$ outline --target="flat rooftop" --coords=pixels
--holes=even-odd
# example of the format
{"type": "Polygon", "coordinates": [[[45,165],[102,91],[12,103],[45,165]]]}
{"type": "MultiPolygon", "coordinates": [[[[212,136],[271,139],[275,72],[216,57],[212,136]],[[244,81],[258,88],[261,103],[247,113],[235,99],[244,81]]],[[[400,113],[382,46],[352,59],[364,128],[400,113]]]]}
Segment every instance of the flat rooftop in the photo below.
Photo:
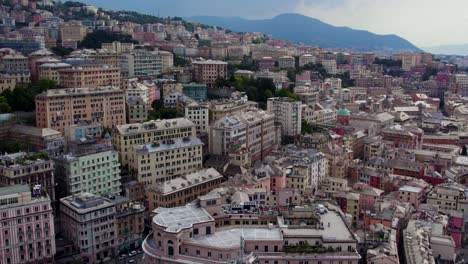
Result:
{"type": "Polygon", "coordinates": [[[158,120],[152,120],[147,122],[121,125],[116,126],[117,131],[121,135],[125,135],[136,134],[146,132],[163,130],[179,128],[195,127],[195,124],[187,118],[174,118],[176,119],[158,120]]]}
{"type": "Polygon", "coordinates": [[[160,207],[153,211],[153,212],[157,214],[153,217],[153,222],[159,226],[166,227],[166,231],[171,232],[177,232],[184,228],[188,228],[196,224],[205,222],[214,221],[214,219],[202,208],[195,205],[187,205],[182,207],[172,208],[166,208],[160,207]]]}
{"type": "Polygon", "coordinates": [[[272,241],[277,240],[282,240],[281,232],[279,228],[258,227],[246,228],[235,228],[223,229],[221,230],[217,229],[215,233],[210,235],[201,236],[197,236],[191,239],[189,242],[205,245],[207,246],[223,248],[240,247],[240,241],[242,236],[246,240],[272,241]]]}
{"type": "Polygon", "coordinates": [[[176,139],[175,139],[170,142],[166,142],[162,141],[156,145],[152,144],[138,145],[133,147],[136,150],[137,154],[144,154],[164,151],[178,149],[191,147],[203,145],[204,143],[197,137],[190,137],[192,138],[176,139]]]}
{"type": "Polygon", "coordinates": [[[319,229],[311,227],[295,228],[290,229],[286,226],[280,230],[283,232],[283,236],[287,237],[289,236],[296,237],[294,236],[305,237],[321,237],[323,241],[348,241],[355,240],[354,236],[348,228],[343,218],[339,214],[339,213],[333,210],[327,209],[327,212],[318,216],[320,216],[320,220],[323,224],[323,229],[319,229]]]}

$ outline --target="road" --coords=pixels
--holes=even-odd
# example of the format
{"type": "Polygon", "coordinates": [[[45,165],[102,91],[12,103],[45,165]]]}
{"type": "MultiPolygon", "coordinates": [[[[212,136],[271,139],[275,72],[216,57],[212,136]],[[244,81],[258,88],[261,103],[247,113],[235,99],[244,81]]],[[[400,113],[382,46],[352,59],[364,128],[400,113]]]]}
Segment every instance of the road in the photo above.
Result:
{"type": "MultiPolygon", "coordinates": [[[[142,258],[143,256],[143,252],[134,256],[125,258],[126,259],[120,260],[119,261],[118,257],[114,260],[105,263],[108,264],[128,264],[126,263],[130,260],[135,260],[134,264],[143,264],[142,258]]],[[[128,254],[126,255],[128,256],[128,254]]]]}

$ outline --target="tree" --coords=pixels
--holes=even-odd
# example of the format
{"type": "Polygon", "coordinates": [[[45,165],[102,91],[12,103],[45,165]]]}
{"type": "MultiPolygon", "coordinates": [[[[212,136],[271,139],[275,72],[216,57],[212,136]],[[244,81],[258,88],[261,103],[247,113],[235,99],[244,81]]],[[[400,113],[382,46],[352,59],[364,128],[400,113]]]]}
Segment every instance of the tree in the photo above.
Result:
{"type": "Polygon", "coordinates": [[[198,47],[202,47],[205,46],[210,47],[211,45],[211,40],[207,39],[200,39],[199,42],[198,47]]]}
{"type": "Polygon", "coordinates": [[[68,55],[75,50],[71,48],[69,48],[58,46],[56,47],[52,47],[51,50],[52,52],[58,56],[63,57],[68,55]]]}
{"type": "Polygon", "coordinates": [[[12,109],[11,108],[7,101],[7,100],[4,96],[0,96],[0,114],[8,113],[11,112],[12,109]]]}
{"type": "Polygon", "coordinates": [[[301,133],[304,134],[312,134],[313,132],[313,130],[311,126],[307,121],[303,120],[302,119],[301,126],[301,133]]]}
{"type": "Polygon", "coordinates": [[[174,66],[178,67],[182,67],[186,66],[190,64],[190,61],[177,55],[174,55],[174,66]]]}
{"type": "Polygon", "coordinates": [[[252,40],[253,45],[254,44],[260,44],[265,42],[265,38],[261,37],[259,37],[252,40]]]}
{"type": "Polygon", "coordinates": [[[295,100],[300,100],[300,98],[295,94],[291,92],[286,89],[280,89],[279,91],[278,89],[277,96],[280,97],[288,97],[295,100]]]}
{"type": "Polygon", "coordinates": [[[115,41],[119,41],[123,43],[133,43],[137,44],[138,42],[134,40],[133,39],[131,35],[119,33],[112,32],[104,30],[96,30],[92,32],[87,34],[84,39],[80,42],[78,46],[81,48],[98,49],[102,47],[102,43],[109,43],[115,41]]]}

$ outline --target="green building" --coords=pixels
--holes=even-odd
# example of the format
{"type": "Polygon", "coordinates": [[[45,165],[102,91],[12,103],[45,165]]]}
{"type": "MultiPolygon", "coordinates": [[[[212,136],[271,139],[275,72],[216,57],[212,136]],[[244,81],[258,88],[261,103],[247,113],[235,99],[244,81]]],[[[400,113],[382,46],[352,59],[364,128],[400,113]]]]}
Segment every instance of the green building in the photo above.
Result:
{"type": "Polygon", "coordinates": [[[195,100],[207,100],[207,87],[205,84],[201,84],[192,83],[188,84],[184,84],[183,87],[183,93],[187,96],[195,100]]]}
{"type": "Polygon", "coordinates": [[[111,146],[104,144],[91,144],[82,142],[75,147],[75,151],[70,152],[69,154],[54,158],[55,168],[55,174],[56,180],[60,186],[64,187],[66,195],[75,195],[85,193],[91,193],[96,195],[107,194],[118,194],[121,192],[120,171],[120,165],[118,157],[118,152],[114,150],[111,146]]]}

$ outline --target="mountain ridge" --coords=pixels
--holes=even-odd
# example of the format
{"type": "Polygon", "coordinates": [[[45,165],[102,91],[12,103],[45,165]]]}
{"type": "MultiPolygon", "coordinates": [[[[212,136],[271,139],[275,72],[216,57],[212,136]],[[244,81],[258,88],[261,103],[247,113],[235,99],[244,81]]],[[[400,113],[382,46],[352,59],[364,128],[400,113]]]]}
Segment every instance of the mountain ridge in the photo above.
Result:
{"type": "Polygon", "coordinates": [[[265,19],[251,20],[238,17],[196,16],[185,18],[189,21],[199,22],[205,24],[213,26],[219,26],[237,32],[260,32],[271,35],[275,38],[290,41],[296,43],[303,43],[309,45],[314,45],[326,48],[340,49],[360,51],[386,51],[391,52],[410,51],[419,52],[423,51],[406,40],[394,34],[382,35],[377,34],[364,30],[359,30],[344,26],[340,27],[334,26],[315,18],[293,13],[284,13],[276,16],[270,19],[265,19]]]}

